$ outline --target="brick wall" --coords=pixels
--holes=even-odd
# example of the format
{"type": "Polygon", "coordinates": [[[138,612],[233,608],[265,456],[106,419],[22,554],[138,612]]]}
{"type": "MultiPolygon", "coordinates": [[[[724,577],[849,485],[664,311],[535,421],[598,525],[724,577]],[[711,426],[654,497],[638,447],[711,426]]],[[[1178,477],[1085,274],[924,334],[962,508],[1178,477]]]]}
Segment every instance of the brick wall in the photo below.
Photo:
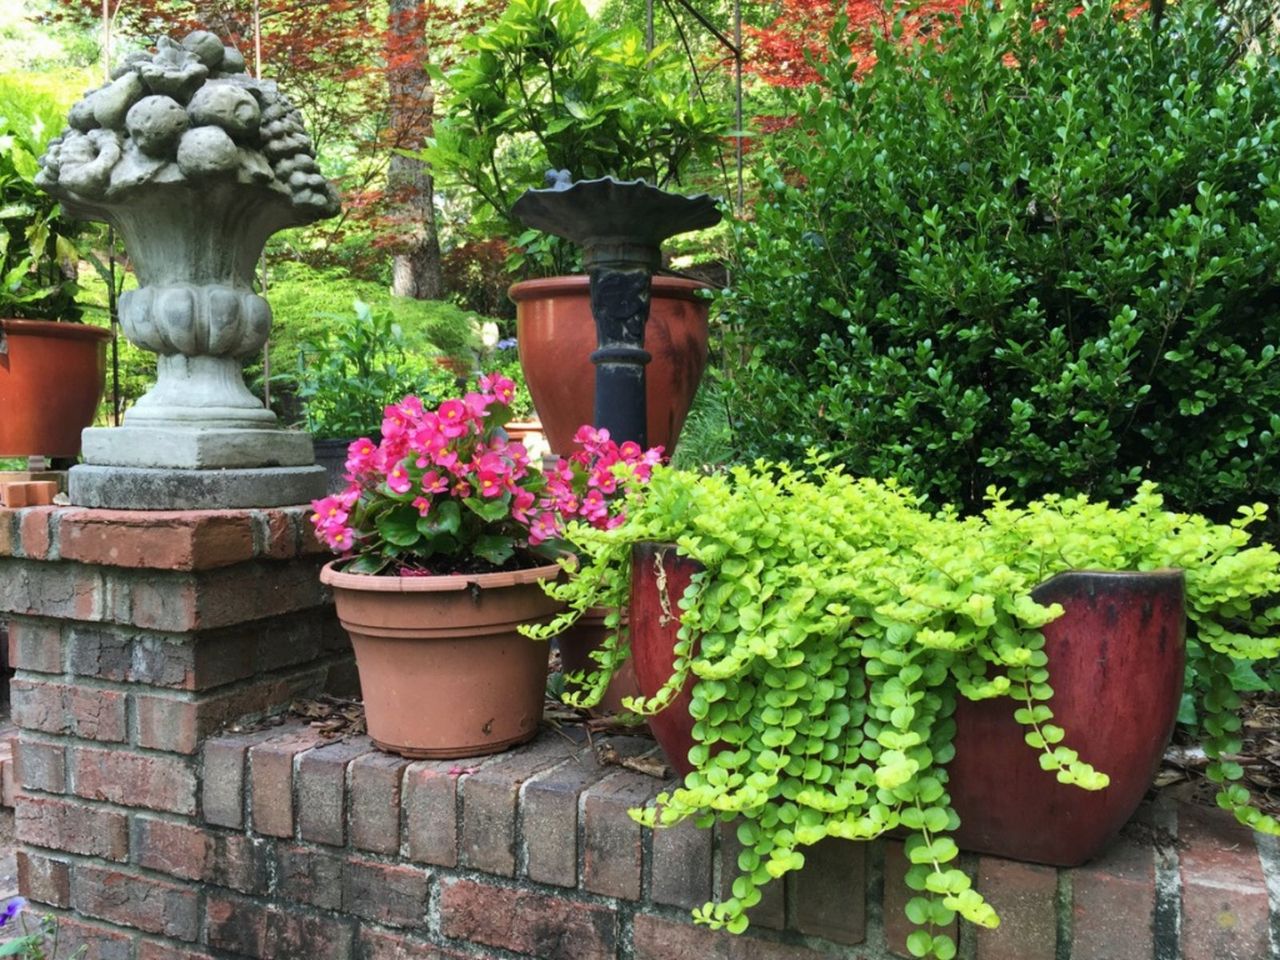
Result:
{"type": "MultiPolygon", "coordinates": [[[[62,952],[83,943],[102,960],[204,960],[237,957],[319,960],[818,960],[881,960],[905,954],[904,861],[899,844],[826,842],[811,850],[806,869],[769,889],[743,938],[692,926],[687,913],[728,884],[736,849],[732,830],[642,831],[625,812],[670,785],[598,759],[601,738],[588,745],[572,730],[549,730],[522,750],[478,760],[410,762],[378,753],[365,738],[330,743],[297,722],[241,734],[225,730],[227,722],[280,709],[294,695],[351,683],[349,658],[314,579],[318,558],[302,538],[301,511],[142,515],[32,509],[0,513],[0,610],[15,611],[10,628],[18,738],[16,804],[21,889],[62,916],[62,952]]],[[[962,960],[1251,960],[1277,954],[1267,880],[1280,893],[1276,844],[1256,839],[1219,812],[1165,802],[1146,808],[1105,859],[1081,869],[1061,870],[966,855],[963,863],[1004,919],[999,930],[960,932],[962,960]]],[[[622,757],[654,750],[647,739],[613,737],[607,745],[622,757]]]]}

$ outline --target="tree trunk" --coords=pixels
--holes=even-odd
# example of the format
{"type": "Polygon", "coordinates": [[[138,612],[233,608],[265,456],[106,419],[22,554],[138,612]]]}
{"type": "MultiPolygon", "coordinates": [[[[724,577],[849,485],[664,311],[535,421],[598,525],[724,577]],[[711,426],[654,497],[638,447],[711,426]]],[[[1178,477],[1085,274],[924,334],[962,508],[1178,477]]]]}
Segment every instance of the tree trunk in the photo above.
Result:
{"type": "Polygon", "coordinates": [[[427,61],[424,0],[390,0],[386,50],[389,102],[390,148],[393,152],[388,170],[387,199],[392,222],[400,237],[394,248],[393,294],[420,299],[439,299],[443,294],[440,250],[433,205],[433,180],[426,164],[393,151],[421,149],[431,133],[435,95],[424,67],[427,61]]]}

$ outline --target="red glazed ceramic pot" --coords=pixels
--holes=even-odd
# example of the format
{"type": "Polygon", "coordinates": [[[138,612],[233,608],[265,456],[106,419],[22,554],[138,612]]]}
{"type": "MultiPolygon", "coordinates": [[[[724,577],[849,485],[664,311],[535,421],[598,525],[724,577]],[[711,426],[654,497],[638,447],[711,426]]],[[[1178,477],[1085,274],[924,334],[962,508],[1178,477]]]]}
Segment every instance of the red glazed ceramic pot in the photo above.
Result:
{"type": "MultiPolygon", "coordinates": [[[[955,758],[948,766],[951,801],[963,823],[954,838],[962,848],[1008,858],[1072,867],[1099,855],[1140,804],[1170,740],[1182,691],[1185,656],[1184,584],[1181,571],[1127,572],[1072,571],[1051,578],[1032,593],[1038,603],[1062,603],[1066,614],[1044,628],[1055,724],[1067,730],[1065,743],[1112,780],[1106,789],[1094,792],[1059,784],[1054,774],[1040,769],[1037,752],[1024,744],[1024,728],[1012,719],[1016,705],[1007,698],[976,703],[960,697],[956,712],[955,758]]],[[[673,648],[679,623],[663,615],[657,583],[660,570],[665,576],[667,597],[679,598],[700,566],[668,545],[640,544],[633,551],[631,638],[637,681],[643,696],[652,697],[673,672],[673,648]]],[[[692,682],[668,708],[648,720],[672,767],[687,774],[693,722],[688,714],[692,682]]]]}

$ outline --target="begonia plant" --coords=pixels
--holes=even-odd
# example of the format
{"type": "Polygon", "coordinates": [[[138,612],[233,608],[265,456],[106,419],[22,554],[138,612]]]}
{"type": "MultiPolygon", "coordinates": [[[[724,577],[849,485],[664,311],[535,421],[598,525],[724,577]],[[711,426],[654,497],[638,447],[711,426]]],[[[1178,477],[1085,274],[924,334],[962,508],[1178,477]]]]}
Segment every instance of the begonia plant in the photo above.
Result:
{"type": "Polygon", "coordinates": [[[523,444],[509,440],[505,427],[511,420],[515,383],[499,373],[481,376],[478,391],[445,400],[432,410],[412,395],[385,408],[380,441],[360,437],[350,445],[346,465],[347,486],[338,493],[313,502],[312,520],[319,538],[343,558],[345,572],[396,575],[423,575],[500,570],[531,566],[567,556],[566,525],[575,521],[603,529],[622,523],[622,492],[646,481],[661,456],[661,448],[644,451],[634,442],[615,443],[606,430],[583,426],[574,439],[581,447],[568,459],[562,458],[544,474],[533,462],[523,444]]]}

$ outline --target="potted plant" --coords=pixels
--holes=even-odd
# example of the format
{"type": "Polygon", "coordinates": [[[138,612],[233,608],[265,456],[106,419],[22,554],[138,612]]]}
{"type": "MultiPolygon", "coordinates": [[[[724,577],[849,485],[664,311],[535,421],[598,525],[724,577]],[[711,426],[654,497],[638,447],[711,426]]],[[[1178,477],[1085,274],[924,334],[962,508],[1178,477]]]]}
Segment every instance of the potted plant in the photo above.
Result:
{"type": "Polygon", "coordinates": [[[353,442],[346,467],[350,482],[342,492],[314,502],[313,522],[318,535],[342,558],[324,567],[320,579],[333,589],[339,618],[353,640],[371,738],[381,748],[410,757],[453,757],[495,753],[533,737],[541,716],[549,648],[518,635],[516,626],[548,621],[561,607],[538,586],[561,575],[563,521],[571,516],[606,525],[621,518],[610,514],[603,489],[616,490],[616,469],[645,477],[660,454],[615,446],[577,467],[562,463],[549,478],[534,468],[524,447],[506,436],[515,386],[507,377],[483,375],[479,389],[429,410],[413,395],[386,408],[379,444],[365,438],[353,442]]]}
{"type": "Polygon", "coordinates": [[[0,391],[0,456],[76,456],[80,449],[80,433],[92,420],[103,393],[105,378],[105,344],[111,338],[108,330],[75,322],[82,316],[76,301],[77,228],[63,218],[58,202],[35,187],[38,158],[60,122],[60,110],[6,78],[0,82],[7,113],[0,117],[0,391]]]}
{"type": "MultiPolygon", "coordinates": [[[[1214,778],[1225,785],[1218,801],[1255,829],[1277,832],[1277,823],[1249,806],[1238,768],[1223,757],[1235,748],[1230,675],[1236,661],[1277,656],[1276,613],[1263,605],[1280,587],[1280,556],[1268,545],[1249,547],[1247,527],[1266,511],[1247,507],[1231,526],[1166,511],[1156,491],[1144,486],[1129,506],[1115,509],[1080,498],[1049,497],[1018,509],[993,490],[983,515],[928,514],[906,488],[849,476],[815,460],[808,475],[787,465],[758,464],[711,477],[661,468],[628,504],[626,522],[606,531],[570,527],[582,564],[572,581],[547,587],[570,611],[532,634],[547,636],[591,604],[630,605],[631,632],[598,659],[604,673],[633,653],[644,699],[633,703],[663,739],[662,718],[686,731],[683,749],[667,737],[671,759],[688,771],[681,786],[636,815],[653,827],[687,819],[736,822],[744,849],[730,899],[694,911],[698,921],[741,931],[763,885],[803,865],[803,848],[829,835],[864,840],[897,830],[906,834],[912,954],[947,959],[956,947],[940,930],[956,916],[994,926],[999,918],[954,863],[967,820],[980,818],[988,797],[1016,787],[1004,770],[990,776],[1009,751],[985,752],[984,735],[962,736],[971,700],[1002,713],[1009,735],[1043,777],[1030,791],[1106,787],[1109,780],[1145,783],[1169,736],[1181,688],[1181,576],[1184,570],[1188,629],[1198,648],[1192,689],[1202,703],[1214,778]],[[1119,665],[1108,684],[1146,730],[1141,750],[1116,759],[1090,737],[1090,724],[1058,722],[1074,694],[1057,686],[1073,672],[1056,661],[1063,645],[1047,642],[1057,623],[1097,615],[1090,657],[1119,665]],[[1108,577],[1139,595],[1139,617],[1155,630],[1119,636],[1121,599],[1109,599],[1108,577]],[[1136,572],[1094,575],[1095,609],[1079,611],[1072,583],[1075,569],[1136,572]],[[657,679],[646,677],[646,661],[659,664],[657,679]],[[1140,643],[1137,660],[1120,654],[1140,643]]],[[[1080,824],[1048,801],[1028,814],[1036,831],[1072,833],[1080,824]]]]}
{"type": "Polygon", "coordinates": [[[427,399],[447,393],[452,378],[411,356],[403,331],[388,311],[375,311],[357,299],[349,315],[325,315],[329,325],[302,340],[298,352],[296,373],[286,377],[303,406],[304,425],[314,438],[316,462],[327,469],[329,492],[333,493],[345,487],[344,465],[354,440],[376,434],[386,406],[409,393],[427,399]]]}
{"type": "MultiPolygon", "coordinates": [[[[472,228],[508,238],[516,245],[508,269],[536,277],[513,285],[521,363],[554,452],[568,453],[576,426],[591,419],[594,373],[588,357],[596,346],[586,276],[566,276],[579,268],[578,252],[565,242],[519,228],[509,211],[525,189],[542,186],[547,169],[566,170],[575,178],[643,178],[660,187],[682,183],[695,171],[710,171],[720,140],[731,128],[726,110],[701,98],[680,53],[662,45],[649,53],[638,29],[610,30],[596,23],[579,0],[514,0],[496,20],[462,42],[470,55],[441,80],[451,89],[445,116],[436,124],[434,144],[423,153],[438,175],[465,188],[476,200],[472,228]]],[[[655,276],[646,346],[655,357],[649,366],[650,442],[671,450],[707,360],[706,285],[679,277],[655,276]]]]}

